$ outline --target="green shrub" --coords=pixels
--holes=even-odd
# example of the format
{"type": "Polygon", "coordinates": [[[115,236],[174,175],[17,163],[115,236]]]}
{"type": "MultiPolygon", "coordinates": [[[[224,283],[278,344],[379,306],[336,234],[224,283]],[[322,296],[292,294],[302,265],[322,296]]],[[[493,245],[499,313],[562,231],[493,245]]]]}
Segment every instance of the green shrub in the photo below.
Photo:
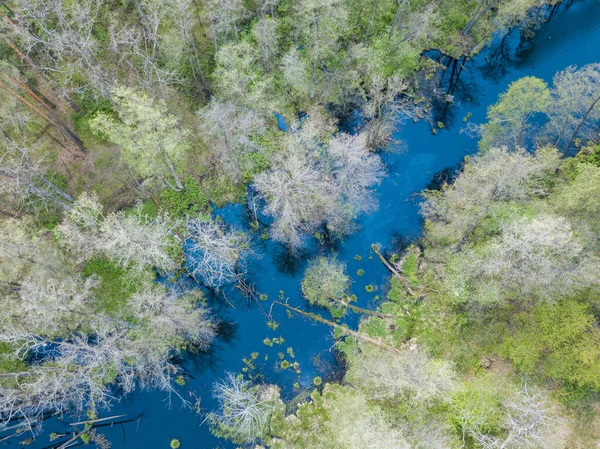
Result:
{"type": "Polygon", "coordinates": [[[168,211],[172,216],[182,216],[195,215],[202,212],[206,213],[210,212],[210,207],[208,198],[203,189],[195,178],[191,176],[186,176],[184,182],[184,189],[180,191],[175,191],[169,188],[165,189],[161,195],[161,207],[168,211]]]}
{"type": "Polygon", "coordinates": [[[13,355],[14,351],[9,344],[0,342],[0,387],[10,387],[16,384],[16,380],[10,377],[3,377],[1,374],[7,374],[17,372],[22,372],[26,371],[26,365],[23,361],[7,356],[12,353],[13,355]]]}
{"type": "Polygon", "coordinates": [[[410,282],[417,282],[417,256],[414,254],[409,254],[405,259],[402,265],[402,270],[403,274],[407,277],[410,282]]]}
{"type": "Polygon", "coordinates": [[[337,306],[337,301],[341,301],[349,288],[350,280],[345,271],[345,265],[333,259],[329,259],[320,257],[310,264],[306,271],[302,284],[302,291],[305,297],[311,304],[326,307],[337,306]]]}
{"type": "Polygon", "coordinates": [[[104,140],[98,134],[93,131],[90,122],[95,118],[98,113],[104,113],[116,119],[118,116],[112,105],[105,96],[97,96],[87,91],[78,96],[77,100],[80,110],[74,113],[72,117],[75,130],[86,146],[91,147],[104,140]]]}
{"type": "Polygon", "coordinates": [[[506,340],[503,349],[506,356],[512,360],[518,370],[527,374],[536,374],[549,379],[582,388],[590,387],[596,389],[600,388],[600,333],[594,316],[587,305],[571,299],[553,305],[543,304],[536,306],[530,315],[522,314],[519,318],[518,331],[506,340]]]}
{"type": "Polygon", "coordinates": [[[104,311],[114,317],[121,316],[126,312],[126,307],[127,299],[136,291],[135,284],[127,276],[127,272],[117,267],[108,260],[96,257],[88,261],[82,268],[82,274],[85,278],[94,275],[98,277],[101,282],[94,289],[98,301],[104,311]]]}

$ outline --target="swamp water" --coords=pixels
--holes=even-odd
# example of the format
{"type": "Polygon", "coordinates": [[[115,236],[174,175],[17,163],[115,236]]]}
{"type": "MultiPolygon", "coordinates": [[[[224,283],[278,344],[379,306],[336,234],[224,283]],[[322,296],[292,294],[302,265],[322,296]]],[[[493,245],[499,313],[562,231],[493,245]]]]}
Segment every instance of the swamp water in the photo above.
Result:
{"type": "MultiPolygon", "coordinates": [[[[258,232],[252,233],[255,253],[249,263],[250,281],[255,284],[257,293],[268,296],[266,300],[247,301],[234,290],[225,290],[227,301],[220,295],[209,302],[213,313],[221,322],[221,334],[208,352],[185,360],[186,384],[179,388],[180,394],[193,404],[199,399],[202,415],[182,407],[178,397],[166,398],[163,392],[138,392],[121,400],[109,412],[101,411],[101,417],[126,414],[128,418],[143,414],[139,421],[98,429],[108,437],[114,449],[168,449],[172,438],[181,440],[181,448],[207,449],[232,448],[237,446],[212,436],[202,416],[218,406],[210,396],[213,382],[224,378],[226,372],[239,373],[245,366],[244,357],[255,367],[249,370],[256,379],[279,385],[285,400],[311,391],[314,377],[319,376],[325,381],[342,377],[343,373],[335,358],[332,328],[297,315],[290,318],[286,310],[272,301],[282,298],[291,305],[330,318],[328,310],[311,309],[301,295],[300,283],[308,261],[318,254],[336,254],[353,280],[351,292],[358,296],[357,307],[373,308],[385,297],[391,275],[369,247],[377,242],[383,250],[392,251],[420,235],[422,221],[418,213],[421,190],[458,167],[464,157],[477,151],[477,142],[461,130],[466,126],[462,119],[470,112],[469,123],[484,123],[486,110],[513,81],[524,76],[538,76],[550,84],[555,73],[573,64],[580,66],[600,60],[600,3],[596,0],[580,0],[560,7],[550,21],[543,25],[532,40],[521,42],[517,31],[505,38],[503,49],[499,40],[467,63],[454,90],[454,101],[446,114],[443,127],[434,136],[430,122],[406,123],[396,131],[394,138],[403,142],[404,151],[383,156],[388,175],[377,190],[379,210],[360,218],[359,229],[334,248],[318,249],[314,242],[310,245],[305,258],[291,259],[278,243],[261,240],[258,232]],[[299,363],[300,375],[292,367],[282,370],[280,352],[290,364],[299,363]],[[269,312],[279,327],[275,330],[267,326],[269,312]],[[361,277],[356,274],[359,269],[365,270],[361,277]],[[256,360],[252,359],[251,353],[258,353],[256,360]],[[296,381],[301,388],[293,388],[296,381]]],[[[236,204],[214,211],[234,228],[250,232],[245,206],[236,204]]],[[[68,433],[69,427],[57,421],[47,421],[43,433],[28,447],[34,449],[47,448],[49,432],[68,433]]],[[[355,329],[360,316],[348,311],[342,322],[355,329]]],[[[14,438],[9,447],[16,447],[20,444],[14,438]]],[[[449,89],[447,79],[439,89],[449,89]]]]}

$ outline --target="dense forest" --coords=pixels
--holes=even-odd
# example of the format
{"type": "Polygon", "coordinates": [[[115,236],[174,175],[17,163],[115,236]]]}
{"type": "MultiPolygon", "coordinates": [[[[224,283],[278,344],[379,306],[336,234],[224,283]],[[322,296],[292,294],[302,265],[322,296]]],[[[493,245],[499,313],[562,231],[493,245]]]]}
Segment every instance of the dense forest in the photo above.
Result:
{"type": "MultiPolygon", "coordinates": [[[[292,319],[315,321],[331,329],[344,375],[330,381],[315,377],[309,389],[292,401],[247,368],[215,380],[211,390],[218,407],[200,412],[212,433],[242,447],[343,449],[414,448],[596,448],[600,433],[600,62],[559,71],[550,83],[531,75],[517,80],[489,107],[485,124],[462,120],[478,151],[421,194],[422,237],[395,249],[371,241],[371,256],[389,270],[389,284],[376,308],[359,307],[350,289],[354,276],[331,248],[358,230],[360,218],[377,209],[377,188],[388,173],[384,156],[403,147],[394,134],[403,123],[425,121],[431,133],[440,133],[466,63],[492,42],[516,32],[530,38],[556,12],[561,0],[16,0],[0,2],[0,442],[27,445],[43,439],[44,447],[61,449],[80,444],[110,448],[101,425],[118,399],[141,389],[162,390],[168,404],[200,409],[180,388],[187,382],[181,360],[209,349],[223,327],[207,296],[229,303],[226,287],[253,303],[268,300],[250,281],[248,260],[260,241],[276,241],[292,259],[310,255],[299,286],[307,308],[298,308],[279,296],[260,306],[284,308],[292,319]],[[251,225],[251,233],[229,226],[214,210],[231,203],[241,203],[251,225]],[[69,434],[43,434],[49,419],[80,421],[69,434]],[[356,329],[342,322],[348,313],[362,316],[356,329]],[[355,115],[361,116],[358,127],[346,126],[355,115]]],[[[277,361],[282,369],[296,369],[292,347],[277,361]]],[[[191,447],[173,438],[171,447],[191,447]]]]}

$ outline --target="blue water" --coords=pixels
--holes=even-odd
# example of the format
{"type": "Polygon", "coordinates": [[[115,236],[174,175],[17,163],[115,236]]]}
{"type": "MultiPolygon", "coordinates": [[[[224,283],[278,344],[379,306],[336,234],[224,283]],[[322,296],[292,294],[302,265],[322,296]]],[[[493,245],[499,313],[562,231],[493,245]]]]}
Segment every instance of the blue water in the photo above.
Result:
{"type": "Polygon", "coordinates": [[[277,121],[277,125],[279,130],[285,132],[287,132],[289,129],[285,119],[280,113],[276,113],[272,114],[274,115],[277,121]]]}
{"type": "MultiPolygon", "coordinates": [[[[319,252],[334,253],[345,263],[354,280],[351,291],[358,296],[358,306],[375,307],[378,295],[384,298],[390,275],[369,249],[374,242],[387,249],[397,248],[405,241],[418,237],[422,223],[418,213],[420,191],[428,186],[436,174],[449,167],[457,167],[465,156],[477,151],[476,141],[459,132],[464,125],[462,118],[470,111],[474,123],[484,123],[486,109],[511,82],[524,76],[538,76],[550,83],[554,74],[572,64],[582,65],[600,61],[600,3],[595,0],[585,0],[561,8],[527,45],[520,47],[517,32],[507,40],[507,58],[496,64],[493,50],[489,49],[467,63],[443,129],[433,135],[430,123],[423,121],[400,126],[393,137],[404,142],[405,152],[384,156],[389,175],[378,188],[379,210],[360,219],[360,230],[332,249],[323,250],[312,244],[302,259],[290,258],[279,244],[254,236],[256,255],[249,260],[250,281],[256,284],[257,291],[268,296],[267,301],[249,301],[229,289],[225,291],[228,301],[221,296],[210,300],[213,312],[222,322],[222,334],[208,353],[186,359],[187,383],[181,390],[181,395],[193,402],[195,396],[201,397],[202,413],[210,412],[216,406],[210,395],[211,385],[228,371],[237,373],[244,367],[243,358],[256,351],[259,355],[253,375],[258,379],[280,385],[284,397],[291,398],[297,393],[291,386],[296,381],[309,390],[314,377],[333,378],[342,375],[332,348],[335,342],[328,327],[300,317],[289,318],[282,306],[273,305],[272,316],[281,326],[275,331],[266,326],[271,303],[281,295],[293,305],[309,310],[300,294],[299,283],[308,260],[319,252]],[[289,362],[299,361],[301,373],[298,377],[292,370],[275,369],[280,351],[289,362]],[[286,340],[282,345],[265,346],[262,339],[282,336],[286,340]],[[367,293],[364,287],[369,284],[375,285],[375,292],[367,293]],[[362,277],[354,276],[359,267],[366,272],[362,277]],[[293,347],[295,358],[290,358],[285,351],[293,347]]],[[[101,429],[117,449],[167,449],[172,438],[181,439],[182,449],[233,448],[237,446],[211,436],[203,416],[181,407],[179,399],[172,397],[172,408],[168,408],[164,392],[138,392],[123,400],[101,416],[124,414],[131,416],[143,413],[144,417],[139,422],[101,429]]],[[[216,211],[228,224],[249,231],[244,207],[238,204],[216,211]]],[[[68,427],[57,422],[47,423],[46,431],[66,432],[68,427]]],[[[38,449],[49,445],[46,432],[30,447],[38,449]]],[[[346,321],[355,327],[359,317],[349,314],[346,321]]],[[[277,116],[279,129],[287,129],[283,117],[277,116]]],[[[327,311],[319,311],[327,318],[327,311]]]]}

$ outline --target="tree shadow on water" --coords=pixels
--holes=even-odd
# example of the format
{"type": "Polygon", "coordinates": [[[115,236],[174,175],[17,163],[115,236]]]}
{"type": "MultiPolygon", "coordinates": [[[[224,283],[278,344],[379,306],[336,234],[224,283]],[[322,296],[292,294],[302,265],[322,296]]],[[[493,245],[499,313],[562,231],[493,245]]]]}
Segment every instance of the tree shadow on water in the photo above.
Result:
{"type": "Polygon", "coordinates": [[[278,271],[280,273],[290,277],[296,277],[305,266],[308,259],[312,256],[312,251],[308,249],[301,249],[292,251],[283,244],[277,244],[274,249],[272,258],[274,265],[278,271]]]}
{"type": "Polygon", "coordinates": [[[462,162],[456,165],[447,167],[441,170],[434,174],[431,180],[427,186],[425,190],[441,190],[445,184],[452,184],[460,172],[462,166],[462,162]]]}
{"type": "Polygon", "coordinates": [[[228,347],[239,338],[238,327],[237,323],[228,321],[222,321],[218,323],[218,333],[215,340],[207,350],[189,350],[174,358],[174,362],[182,367],[186,376],[197,381],[202,374],[208,371],[213,371],[222,366],[225,360],[225,356],[228,347]]]}

